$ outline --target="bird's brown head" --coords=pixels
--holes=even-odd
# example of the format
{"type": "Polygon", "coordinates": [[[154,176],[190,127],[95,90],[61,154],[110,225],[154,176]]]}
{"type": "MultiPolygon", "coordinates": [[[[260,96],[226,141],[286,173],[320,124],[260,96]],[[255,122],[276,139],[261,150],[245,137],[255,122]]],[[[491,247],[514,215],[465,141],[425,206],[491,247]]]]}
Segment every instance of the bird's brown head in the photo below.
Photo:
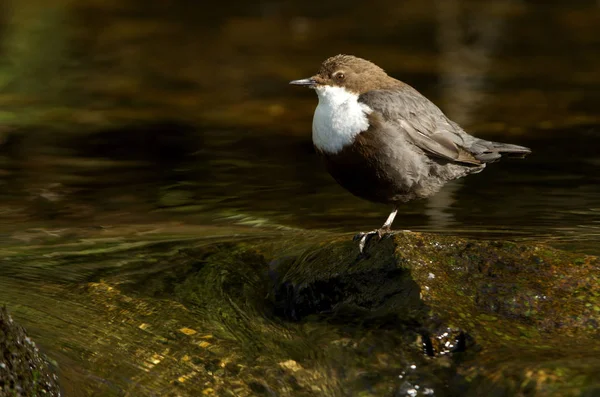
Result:
{"type": "Polygon", "coordinates": [[[309,86],[311,88],[317,88],[320,86],[335,86],[342,87],[349,91],[359,95],[372,90],[391,88],[403,83],[388,76],[384,70],[370,61],[350,55],[336,55],[325,60],[322,64],[317,74],[307,79],[297,80],[291,81],[290,84],[309,86]]]}

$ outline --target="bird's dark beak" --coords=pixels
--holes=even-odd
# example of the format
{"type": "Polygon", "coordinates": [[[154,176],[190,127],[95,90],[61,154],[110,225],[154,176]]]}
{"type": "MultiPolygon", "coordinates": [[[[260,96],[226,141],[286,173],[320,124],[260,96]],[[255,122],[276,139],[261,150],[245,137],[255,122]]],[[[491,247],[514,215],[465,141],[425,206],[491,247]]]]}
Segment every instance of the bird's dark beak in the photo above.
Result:
{"type": "Polygon", "coordinates": [[[316,83],[315,79],[311,77],[312,78],[309,78],[297,80],[290,81],[290,83],[288,84],[304,86],[313,87],[317,84],[316,83]]]}

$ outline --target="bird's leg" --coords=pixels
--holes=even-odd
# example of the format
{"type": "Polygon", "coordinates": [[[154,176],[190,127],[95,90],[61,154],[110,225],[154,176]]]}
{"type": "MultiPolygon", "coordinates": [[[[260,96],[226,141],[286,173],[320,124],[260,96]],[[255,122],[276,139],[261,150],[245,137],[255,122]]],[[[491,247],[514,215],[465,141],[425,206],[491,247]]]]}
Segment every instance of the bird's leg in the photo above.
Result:
{"type": "Polygon", "coordinates": [[[391,231],[391,226],[397,213],[398,209],[395,207],[393,211],[390,214],[385,222],[381,228],[368,232],[361,232],[355,236],[354,240],[359,240],[359,251],[362,255],[366,244],[373,236],[377,235],[380,240],[383,234],[387,233],[391,231]]]}
{"type": "Polygon", "coordinates": [[[393,211],[390,214],[384,224],[380,230],[387,232],[391,231],[391,226],[394,220],[398,210],[396,206],[393,211]]]}

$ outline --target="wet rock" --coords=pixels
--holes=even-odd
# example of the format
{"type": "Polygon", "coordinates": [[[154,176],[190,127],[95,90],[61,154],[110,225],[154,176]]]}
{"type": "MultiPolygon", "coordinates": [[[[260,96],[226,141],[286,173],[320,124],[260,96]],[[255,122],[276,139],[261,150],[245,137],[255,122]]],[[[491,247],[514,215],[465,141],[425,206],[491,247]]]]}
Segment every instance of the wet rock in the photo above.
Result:
{"type": "Polygon", "coordinates": [[[40,352],[33,341],[28,337],[24,329],[13,321],[5,307],[0,307],[0,396],[61,396],[57,377],[53,372],[47,360],[40,352]]]}
{"type": "MultiPolygon", "coordinates": [[[[600,388],[598,377],[600,341],[597,326],[600,319],[599,263],[595,257],[560,251],[543,245],[471,240],[430,234],[400,233],[371,243],[362,257],[350,236],[285,230],[270,234],[242,234],[205,238],[164,238],[136,243],[102,239],[102,245],[86,240],[80,248],[53,246],[49,256],[46,246],[28,249],[29,260],[46,282],[60,277],[48,269],[69,269],[68,276],[76,273],[85,289],[60,289],[64,302],[81,301],[93,309],[84,320],[112,337],[97,339],[92,332],[81,338],[94,361],[76,356],[92,375],[104,380],[101,385],[91,386],[90,375],[79,386],[98,391],[109,382],[117,390],[146,396],[155,390],[181,395],[216,395],[339,396],[350,395],[373,396],[594,396],[600,388]],[[115,345],[119,350],[119,360],[114,360],[115,345]],[[133,390],[130,379],[138,381],[133,390]],[[148,362],[155,369],[148,373],[148,362]]],[[[3,270],[10,271],[24,267],[23,256],[12,254],[4,259],[3,270]]]]}
{"type": "Polygon", "coordinates": [[[342,324],[359,323],[368,330],[392,325],[405,334],[418,333],[423,353],[435,360],[450,356],[450,361],[437,368],[430,366],[428,370],[439,371],[445,364],[458,376],[447,382],[446,392],[460,392],[462,396],[527,394],[536,395],[581,395],[591,392],[600,386],[596,376],[600,361],[591,351],[600,347],[598,324],[600,320],[600,265],[597,258],[564,252],[540,245],[467,240],[454,237],[412,233],[400,233],[371,244],[367,257],[358,256],[356,247],[347,239],[335,239],[308,249],[298,256],[271,262],[270,275],[273,282],[272,302],[278,315],[290,321],[324,321],[342,324]],[[570,359],[575,353],[582,361],[570,359]]]}

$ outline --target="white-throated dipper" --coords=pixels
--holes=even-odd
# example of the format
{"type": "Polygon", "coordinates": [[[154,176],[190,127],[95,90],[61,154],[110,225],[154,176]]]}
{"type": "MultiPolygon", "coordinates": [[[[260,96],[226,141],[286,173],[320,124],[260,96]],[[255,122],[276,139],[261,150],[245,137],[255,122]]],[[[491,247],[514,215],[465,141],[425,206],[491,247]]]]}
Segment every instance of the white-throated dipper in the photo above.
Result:
{"type": "Polygon", "coordinates": [[[412,87],[387,75],[383,69],[369,61],[351,55],[337,55],[324,61],[318,73],[310,78],[291,81],[290,84],[306,86],[316,90],[319,101],[314,113],[312,128],[312,139],[317,152],[324,160],[328,171],[338,183],[356,196],[375,202],[391,204],[395,207],[382,227],[367,233],[360,233],[359,249],[361,254],[369,237],[389,232],[400,203],[433,195],[447,182],[464,176],[482,171],[488,163],[497,161],[503,154],[522,157],[531,152],[529,148],[479,139],[466,133],[459,125],[447,118],[439,108],[412,87]]]}

